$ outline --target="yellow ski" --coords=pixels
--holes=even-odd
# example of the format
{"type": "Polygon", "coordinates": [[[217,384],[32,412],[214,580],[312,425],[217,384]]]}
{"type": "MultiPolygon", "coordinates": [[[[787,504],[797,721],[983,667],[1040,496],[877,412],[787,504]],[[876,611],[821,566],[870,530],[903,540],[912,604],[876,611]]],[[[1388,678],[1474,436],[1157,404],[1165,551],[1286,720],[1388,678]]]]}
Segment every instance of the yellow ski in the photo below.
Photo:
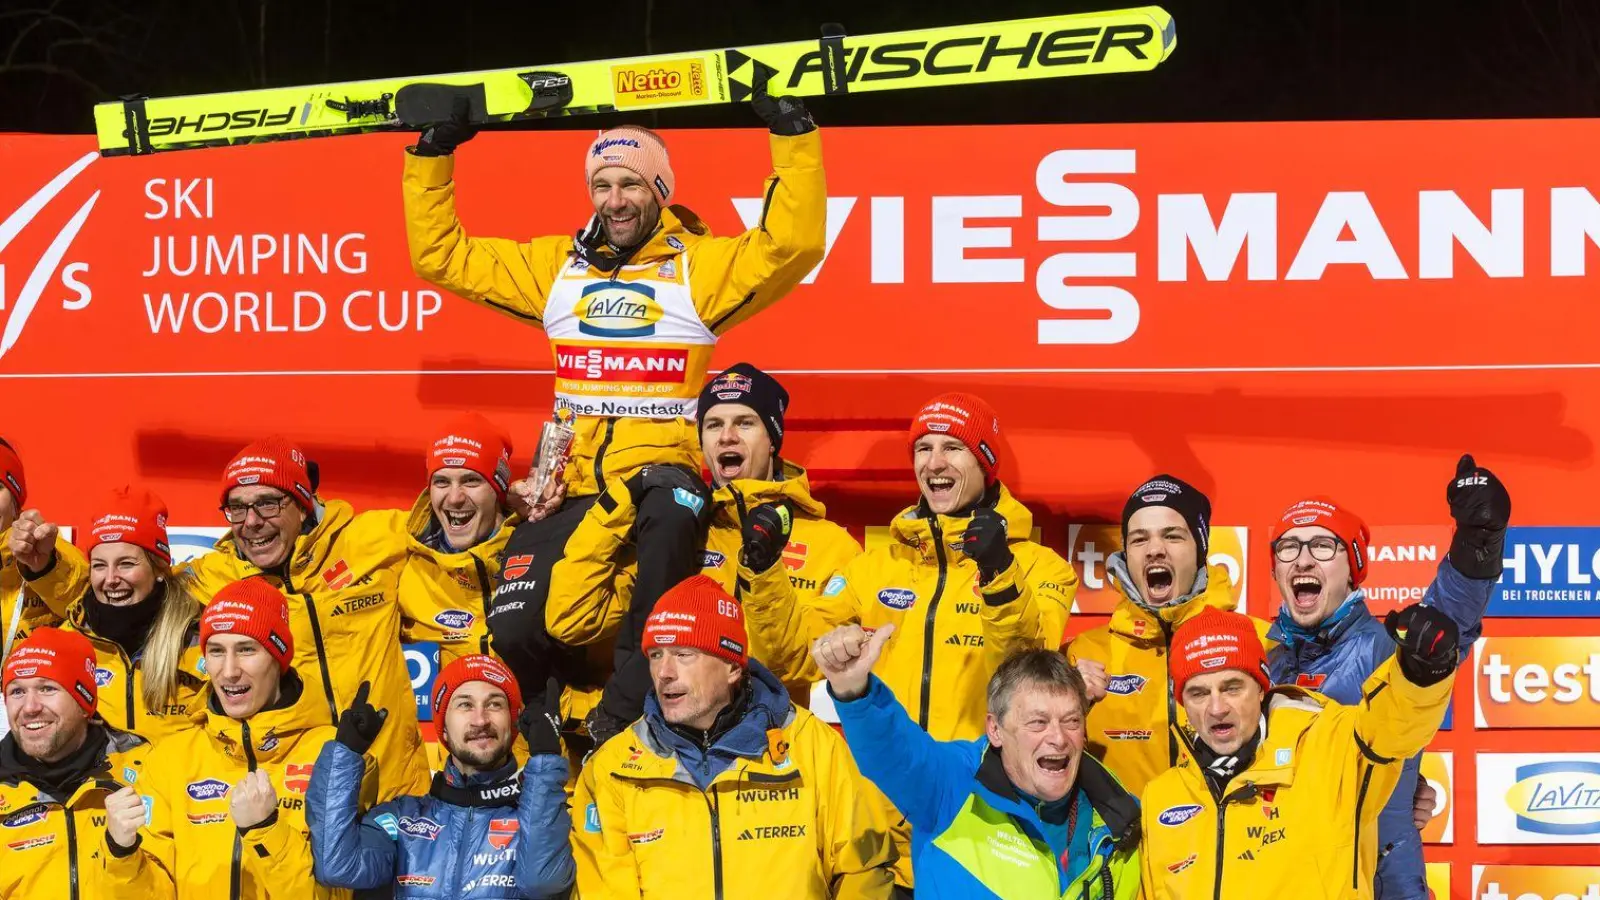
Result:
{"type": "Polygon", "coordinates": [[[140,98],[97,104],[95,115],[100,151],[107,156],[426,126],[448,117],[458,98],[466,98],[474,123],[734,102],[763,87],[773,94],[810,96],[1153,70],[1177,45],[1174,19],[1160,7],[1149,7],[850,37],[830,27],[820,39],[736,48],[475,72],[161,98],[140,98]]]}

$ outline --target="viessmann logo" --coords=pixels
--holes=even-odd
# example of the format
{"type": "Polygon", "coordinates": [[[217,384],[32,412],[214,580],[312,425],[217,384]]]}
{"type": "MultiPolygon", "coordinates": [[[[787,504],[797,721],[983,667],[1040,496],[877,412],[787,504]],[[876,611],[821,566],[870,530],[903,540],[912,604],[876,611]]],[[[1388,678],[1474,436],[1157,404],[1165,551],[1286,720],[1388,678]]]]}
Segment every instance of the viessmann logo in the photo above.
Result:
{"type": "Polygon", "coordinates": [[[554,348],[557,378],[586,381],[645,383],[680,383],[687,374],[688,351],[671,349],[636,348],[586,347],[557,344],[554,348]]]}
{"type": "Polygon", "coordinates": [[[93,291],[79,278],[89,272],[90,264],[80,261],[65,262],[68,253],[102,192],[96,189],[60,228],[33,263],[16,294],[8,293],[16,281],[7,269],[23,261],[5,252],[15,238],[46,211],[54,200],[99,156],[92,152],[79,158],[36,190],[0,223],[0,307],[10,311],[0,335],[0,358],[9,352],[21,336],[26,325],[42,303],[48,305],[58,302],[66,310],[82,310],[90,304],[93,291]]]}

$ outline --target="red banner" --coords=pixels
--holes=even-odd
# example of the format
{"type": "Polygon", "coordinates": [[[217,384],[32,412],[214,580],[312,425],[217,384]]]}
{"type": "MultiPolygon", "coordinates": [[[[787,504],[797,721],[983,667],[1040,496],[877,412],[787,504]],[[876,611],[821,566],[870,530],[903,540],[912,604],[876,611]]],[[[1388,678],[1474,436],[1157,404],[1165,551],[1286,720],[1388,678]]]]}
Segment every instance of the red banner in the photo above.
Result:
{"type": "MultiPolygon", "coordinates": [[[[903,433],[911,411],[931,394],[960,387],[988,396],[1004,424],[1005,479],[1034,512],[1043,537],[1100,583],[1125,491],[1157,471],[1177,473],[1212,494],[1217,521],[1239,526],[1228,558],[1250,571],[1249,609],[1262,614],[1277,606],[1264,536],[1285,505],[1311,492],[1335,495],[1374,526],[1373,588],[1381,607],[1414,599],[1449,543],[1444,486],[1467,449],[1509,483],[1521,525],[1592,524],[1600,419],[1600,312],[1588,268],[1600,239],[1599,121],[1525,121],[827,129],[828,256],[806,285],[724,341],[712,368],[745,359],[780,374],[793,395],[786,455],[809,467],[836,516],[859,531],[914,499],[903,433]]],[[[439,292],[410,273],[399,188],[403,135],[378,135],[112,159],[96,157],[90,138],[0,137],[0,371],[11,411],[1,432],[24,453],[33,497],[56,520],[79,523],[105,487],[138,478],[166,496],[176,522],[220,525],[214,485],[228,454],[267,431],[294,435],[322,465],[325,492],[365,507],[405,505],[422,486],[424,441],[454,411],[473,407],[511,427],[525,461],[551,403],[552,357],[543,334],[439,292]]],[[[484,134],[459,152],[458,207],[469,234],[523,237],[576,231],[589,215],[579,167],[586,132],[484,134]]],[[[1519,727],[1556,725],[1562,709],[1532,710],[1531,664],[1584,667],[1581,645],[1557,657],[1512,642],[1495,644],[1506,669],[1461,676],[1455,729],[1437,743],[1454,754],[1456,822],[1474,822],[1475,751],[1523,749],[1519,727]],[[1474,731],[1470,710],[1507,731],[1474,731]],[[1475,708],[1473,679],[1497,693],[1475,708]]],[[[757,217],[769,161],[763,132],[669,132],[679,195],[719,233],[736,233],[757,217]]],[[[1467,827],[1438,858],[1454,860],[1457,890],[1470,890],[1474,863],[1510,863],[1510,850],[1476,847],[1467,827]]],[[[1592,620],[1490,621],[1491,637],[1595,634],[1592,620]]],[[[1536,864],[1573,862],[1576,848],[1517,848],[1536,864]]],[[[1593,747],[1595,731],[1567,730],[1552,749],[1593,747]]],[[[1083,612],[1103,613],[1107,597],[1086,589],[1083,612]]]]}

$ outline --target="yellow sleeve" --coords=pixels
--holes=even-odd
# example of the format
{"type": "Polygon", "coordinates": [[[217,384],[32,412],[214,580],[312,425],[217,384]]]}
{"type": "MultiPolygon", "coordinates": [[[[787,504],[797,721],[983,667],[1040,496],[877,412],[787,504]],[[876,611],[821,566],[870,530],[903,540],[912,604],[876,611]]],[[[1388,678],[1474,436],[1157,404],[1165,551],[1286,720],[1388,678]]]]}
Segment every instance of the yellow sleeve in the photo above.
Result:
{"type": "Polygon", "coordinates": [[[1368,758],[1379,763],[1395,762],[1398,774],[1398,764],[1422,751],[1437,733],[1448,707],[1455,679],[1453,675],[1434,685],[1421,687],[1409,682],[1403,675],[1393,655],[1363,684],[1363,698],[1359,705],[1354,725],[1358,745],[1368,758]]]}
{"type": "Polygon", "coordinates": [[[1076,573],[1065,559],[1049,548],[1039,547],[1039,551],[1035,556],[1024,577],[1031,590],[1038,613],[1040,625],[1040,646],[1054,650],[1060,647],[1071,612],[1078,584],[1076,573]]]}
{"type": "Polygon", "coordinates": [[[239,578],[239,567],[237,561],[229,555],[219,550],[214,550],[173,567],[177,575],[185,575],[190,579],[191,593],[205,605],[223,587],[239,578]]]}
{"type": "Polygon", "coordinates": [[[562,558],[553,566],[545,612],[547,629],[552,638],[572,646],[591,644],[613,637],[625,616],[631,595],[632,573],[628,571],[630,535],[636,513],[628,490],[621,479],[611,479],[606,490],[590,508],[567,542],[562,558]]]}
{"type": "Polygon", "coordinates": [[[800,687],[809,690],[811,684],[822,677],[809,653],[813,641],[848,620],[853,610],[846,602],[838,602],[843,591],[827,598],[827,605],[809,602],[796,591],[781,560],[761,573],[754,573],[740,562],[737,569],[740,597],[750,638],[750,652],[790,688],[800,687]]]}
{"type": "MultiPolygon", "coordinates": [[[[109,840],[103,828],[99,838],[101,845],[99,854],[104,863],[104,883],[115,891],[113,897],[176,898],[175,865],[175,847],[170,810],[163,783],[150,783],[150,793],[145,793],[142,780],[137,787],[148,804],[148,823],[139,831],[139,843],[132,853],[124,857],[118,857],[111,852],[109,840]]],[[[154,753],[146,761],[146,778],[164,772],[162,765],[161,756],[154,753]]]]}
{"type": "Polygon", "coordinates": [[[239,857],[241,864],[250,870],[256,883],[266,887],[267,897],[300,900],[315,882],[309,833],[280,813],[271,824],[243,832],[240,838],[242,847],[239,857]]]}
{"type": "Polygon", "coordinates": [[[541,326],[549,290],[571,247],[571,238],[562,236],[541,237],[525,243],[508,239],[467,237],[457,217],[454,203],[453,156],[419,157],[407,151],[405,155],[403,182],[405,219],[410,256],[414,271],[421,277],[464,298],[517,319],[541,326]]]}
{"type": "Polygon", "coordinates": [[[1019,651],[1039,647],[1041,630],[1039,609],[1028,580],[1023,577],[1019,560],[1014,557],[1009,567],[980,588],[981,600],[980,609],[984,638],[984,654],[991,673],[1009,656],[1019,651]]]}
{"type": "Polygon", "coordinates": [[[755,227],[734,238],[707,238],[692,246],[688,260],[692,293],[701,319],[719,335],[773,304],[798,284],[823,258],[825,247],[826,186],[822,165],[820,132],[815,130],[800,136],[769,136],[774,170],[764,184],[762,216],[755,227]]]}
{"type": "Polygon", "coordinates": [[[47,571],[35,577],[19,564],[17,566],[22,575],[27,590],[42,600],[54,615],[64,619],[71,604],[80,599],[89,591],[89,565],[83,553],[58,535],[54,548],[53,562],[47,571]]]}
{"type": "Polygon", "coordinates": [[[598,754],[583,769],[573,794],[574,825],[572,841],[576,870],[576,895],[584,900],[642,900],[640,876],[627,836],[626,824],[619,795],[610,785],[612,779],[597,771],[598,754]],[[597,780],[606,784],[597,788],[597,780]]]}
{"type": "Polygon", "coordinates": [[[827,728],[828,734],[820,736],[829,740],[827,773],[825,777],[826,799],[822,802],[820,828],[824,838],[822,848],[825,873],[833,888],[831,896],[837,900],[883,900],[891,896],[894,883],[894,865],[898,858],[884,805],[876,800],[840,737],[827,728]]]}

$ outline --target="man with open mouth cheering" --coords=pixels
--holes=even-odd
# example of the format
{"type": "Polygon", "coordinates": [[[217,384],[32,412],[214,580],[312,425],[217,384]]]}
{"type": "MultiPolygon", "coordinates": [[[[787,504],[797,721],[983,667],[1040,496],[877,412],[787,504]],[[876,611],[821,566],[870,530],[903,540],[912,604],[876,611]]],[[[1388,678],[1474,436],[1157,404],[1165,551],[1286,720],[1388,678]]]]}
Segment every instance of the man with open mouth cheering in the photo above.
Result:
{"type": "MultiPolygon", "coordinates": [[[[1141,485],[1126,500],[1121,519],[1124,549],[1108,556],[1106,569],[1112,583],[1121,595],[1109,622],[1076,636],[1065,649],[1074,662],[1101,669],[1090,688],[1095,702],[1088,719],[1089,750],[1135,792],[1140,792],[1151,779],[1179,761],[1179,747],[1167,727],[1178,720],[1178,707],[1167,677],[1165,657],[1175,628],[1207,609],[1233,610],[1235,603],[1225,567],[1206,565],[1211,525],[1211,501],[1198,489],[1171,475],[1162,474],[1141,485]]],[[[1258,621],[1258,632],[1265,632],[1266,623],[1258,621]]]]}

